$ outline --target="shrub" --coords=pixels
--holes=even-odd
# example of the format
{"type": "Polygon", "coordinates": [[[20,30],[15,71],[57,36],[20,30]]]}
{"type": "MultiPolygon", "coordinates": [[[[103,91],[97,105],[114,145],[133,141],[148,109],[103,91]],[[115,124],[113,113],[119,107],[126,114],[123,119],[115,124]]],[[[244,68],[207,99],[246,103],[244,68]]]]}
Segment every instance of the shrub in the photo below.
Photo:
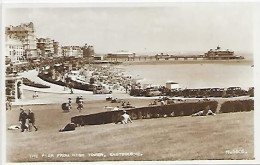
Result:
{"type": "Polygon", "coordinates": [[[48,74],[46,75],[42,73],[39,73],[38,76],[39,77],[45,81],[58,85],[65,86],[66,84],[64,82],[60,81],[56,81],[50,78],[50,76],[48,74]]]}
{"type": "Polygon", "coordinates": [[[248,99],[250,100],[243,100],[229,101],[225,102],[221,105],[220,112],[225,113],[234,112],[249,111],[254,110],[254,100],[248,99]]]}
{"type": "MultiPolygon", "coordinates": [[[[175,104],[158,106],[148,107],[132,108],[134,109],[127,110],[127,112],[131,117],[134,120],[141,119],[145,119],[162,117],[165,115],[169,116],[167,117],[174,116],[188,116],[194,113],[204,109],[208,106],[209,106],[212,111],[215,112],[218,104],[216,101],[200,101],[202,102],[186,103],[179,103],[175,104]]],[[[103,124],[117,122],[119,121],[121,116],[123,112],[121,111],[111,111],[109,112],[103,112],[94,114],[77,116],[71,118],[71,122],[81,125],[84,124],[84,125],[103,124]]]]}
{"type": "Polygon", "coordinates": [[[39,88],[50,88],[50,86],[45,85],[37,83],[34,82],[26,78],[23,78],[23,84],[29,86],[39,88]]]}

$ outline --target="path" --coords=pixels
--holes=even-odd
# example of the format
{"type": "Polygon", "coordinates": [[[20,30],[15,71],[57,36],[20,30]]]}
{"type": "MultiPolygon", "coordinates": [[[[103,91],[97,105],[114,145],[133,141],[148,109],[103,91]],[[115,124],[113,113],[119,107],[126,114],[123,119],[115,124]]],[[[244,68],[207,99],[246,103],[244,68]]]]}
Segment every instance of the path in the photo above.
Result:
{"type": "MultiPolygon", "coordinates": [[[[37,88],[24,85],[23,86],[22,88],[26,90],[36,91],[40,92],[57,93],[66,93],[66,94],[70,93],[70,89],[64,90],[64,87],[62,86],[47,82],[38,77],[38,71],[34,70],[31,70],[26,72],[21,73],[21,75],[20,76],[28,79],[34,82],[45,85],[50,86],[50,88],[37,88]]],[[[73,89],[73,93],[78,94],[90,94],[93,92],[89,91],[85,91],[76,89],[73,89]]]]}

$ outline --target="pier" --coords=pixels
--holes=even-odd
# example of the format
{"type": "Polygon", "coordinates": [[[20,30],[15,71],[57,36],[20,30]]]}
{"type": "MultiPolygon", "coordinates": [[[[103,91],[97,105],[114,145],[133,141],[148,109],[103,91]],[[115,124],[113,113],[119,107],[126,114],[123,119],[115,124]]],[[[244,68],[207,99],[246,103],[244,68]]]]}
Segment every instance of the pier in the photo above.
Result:
{"type": "Polygon", "coordinates": [[[245,59],[241,56],[221,56],[207,57],[203,55],[187,55],[183,56],[179,55],[158,55],[150,56],[146,55],[134,56],[124,56],[126,57],[113,55],[108,55],[108,56],[104,58],[109,61],[116,61],[120,62],[129,61],[151,61],[168,60],[176,60],[174,61],[183,60],[238,60],[245,59]]]}

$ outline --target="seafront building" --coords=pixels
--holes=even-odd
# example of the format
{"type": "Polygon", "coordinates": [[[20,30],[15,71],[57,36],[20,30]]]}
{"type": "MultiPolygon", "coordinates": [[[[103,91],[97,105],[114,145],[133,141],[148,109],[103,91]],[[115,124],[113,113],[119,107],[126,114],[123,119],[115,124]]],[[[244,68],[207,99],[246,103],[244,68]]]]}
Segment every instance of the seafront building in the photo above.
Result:
{"type": "Polygon", "coordinates": [[[17,26],[12,26],[6,27],[5,31],[5,35],[6,33],[7,37],[16,38],[20,40],[23,44],[24,50],[25,51],[24,55],[26,59],[36,59],[39,57],[38,54],[36,42],[36,38],[35,33],[34,26],[32,22],[31,22],[27,24],[21,24],[17,26]]]}
{"type": "Polygon", "coordinates": [[[5,41],[6,43],[5,48],[6,52],[5,57],[6,65],[10,64],[14,65],[19,63],[23,61],[24,60],[24,56],[25,52],[24,50],[23,43],[18,39],[11,36],[6,36],[5,41]]]}
{"type": "Polygon", "coordinates": [[[55,41],[49,38],[37,38],[37,48],[39,52],[39,56],[42,57],[46,58],[51,57],[57,57],[61,56],[61,49],[59,45],[59,42],[55,42],[55,41]]]}
{"type": "Polygon", "coordinates": [[[53,44],[54,40],[49,39],[51,38],[46,38],[45,52],[48,58],[49,57],[53,57],[54,53],[54,49],[53,44]]]}
{"type": "Polygon", "coordinates": [[[83,57],[89,59],[87,60],[91,60],[94,56],[95,55],[94,48],[92,45],[88,45],[86,44],[82,47],[83,53],[83,57]]]}
{"type": "MultiPolygon", "coordinates": [[[[24,51],[22,55],[23,56],[25,60],[36,60],[42,58],[48,58],[65,56],[66,57],[75,57],[79,58],[84,57],[92,58],[94,55],[94,47],[90,45],[85,44],[84,46],[60,46],[59,42],[56,41],[50,38],[36,38],[34,25],[31,21],[30,23],[23,23],[17,26],[10,26],[5,29],[6,38],[8,38],[8,46],[15,47],[16,47],[21,44],[17,42],[21,42],[23,47],[23,51],[24,51]],[[10,39],[13,39],[18,41],[12,41],[11,43],[10,39]]],[[[19,50],[16,54],[16,56],[18,52],[20,56],[21,55],[19,50]]],[[[12,61],[14,61],[14,57],[12,57],[12,61]]],[[[9,55],[11,50],[8,50],[9,55]]]]}
{"type": "MultiPolygon", "coordinates": [[[[23,83],[23,79],[16,74],[25,70],[38,68],[40,70],[45,67],[56,61],[60,62],[62,58],[58,57],[75,57],[79,58],[84,57],[90,57],[89,60],[94,56],[94,47],[86,44],[83,46],[67,46],[61,47],[60,43],[50,38],[36,38],[34,25],[31,21],[30,23],[23,23],[17,26],[10,26],[5,28],[5,52],[6,74],[6,100],[11,101],[15,101],[22,98],[22,90],[20,87],[23,83]]],[[[71,64],[68,64],[70,71],[72,67],[71,64]]]]}
{"type": "Polygon", "coordinates": [[[40,58],[41,57],[45,57],[45,48],[46,40],[43,38],[37,38],[37,48],[39,51],[40,58]]]}
{"type": "Polygon", "coordinates": [[[60,46],[58,41],[54,41],[53,43],[54,53],[54,57],[61,57],[62,55],[62,51],[61,46],[60,46]]]}
{"type": "Polygon", "coordinates": [[[78,58],[83,57],[83,52],[80,46],[63,46],[62,49],[62,55],[65,57],[74,57],[78,58]]]}

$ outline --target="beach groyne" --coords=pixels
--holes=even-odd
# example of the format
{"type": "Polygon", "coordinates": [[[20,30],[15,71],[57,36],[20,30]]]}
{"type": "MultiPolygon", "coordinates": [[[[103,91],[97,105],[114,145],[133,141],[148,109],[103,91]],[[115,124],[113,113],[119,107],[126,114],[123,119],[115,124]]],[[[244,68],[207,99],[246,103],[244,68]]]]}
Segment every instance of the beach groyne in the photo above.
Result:
{"type": "MultiPolygon", "coordinates": [[[[155,118],[166,117],[189,116],[208,107],[215,113],[218,105],[218,101],[199,101],[201,102],[179,103],[172,104],[166,105],[154,106],[135,108],[127,110],[126,110],[129,115],[130,115],[132,120],[145,119],[155,118]]],[[[110,111],[93,114],[85,115],[81,115],[75,116],[71,118],[71,122],[81,126],[88,125],[95,125],[111,123],[117,123],[120,119],[123,112],[123,110],[118,110],[120,111],[110,111]]]]}

